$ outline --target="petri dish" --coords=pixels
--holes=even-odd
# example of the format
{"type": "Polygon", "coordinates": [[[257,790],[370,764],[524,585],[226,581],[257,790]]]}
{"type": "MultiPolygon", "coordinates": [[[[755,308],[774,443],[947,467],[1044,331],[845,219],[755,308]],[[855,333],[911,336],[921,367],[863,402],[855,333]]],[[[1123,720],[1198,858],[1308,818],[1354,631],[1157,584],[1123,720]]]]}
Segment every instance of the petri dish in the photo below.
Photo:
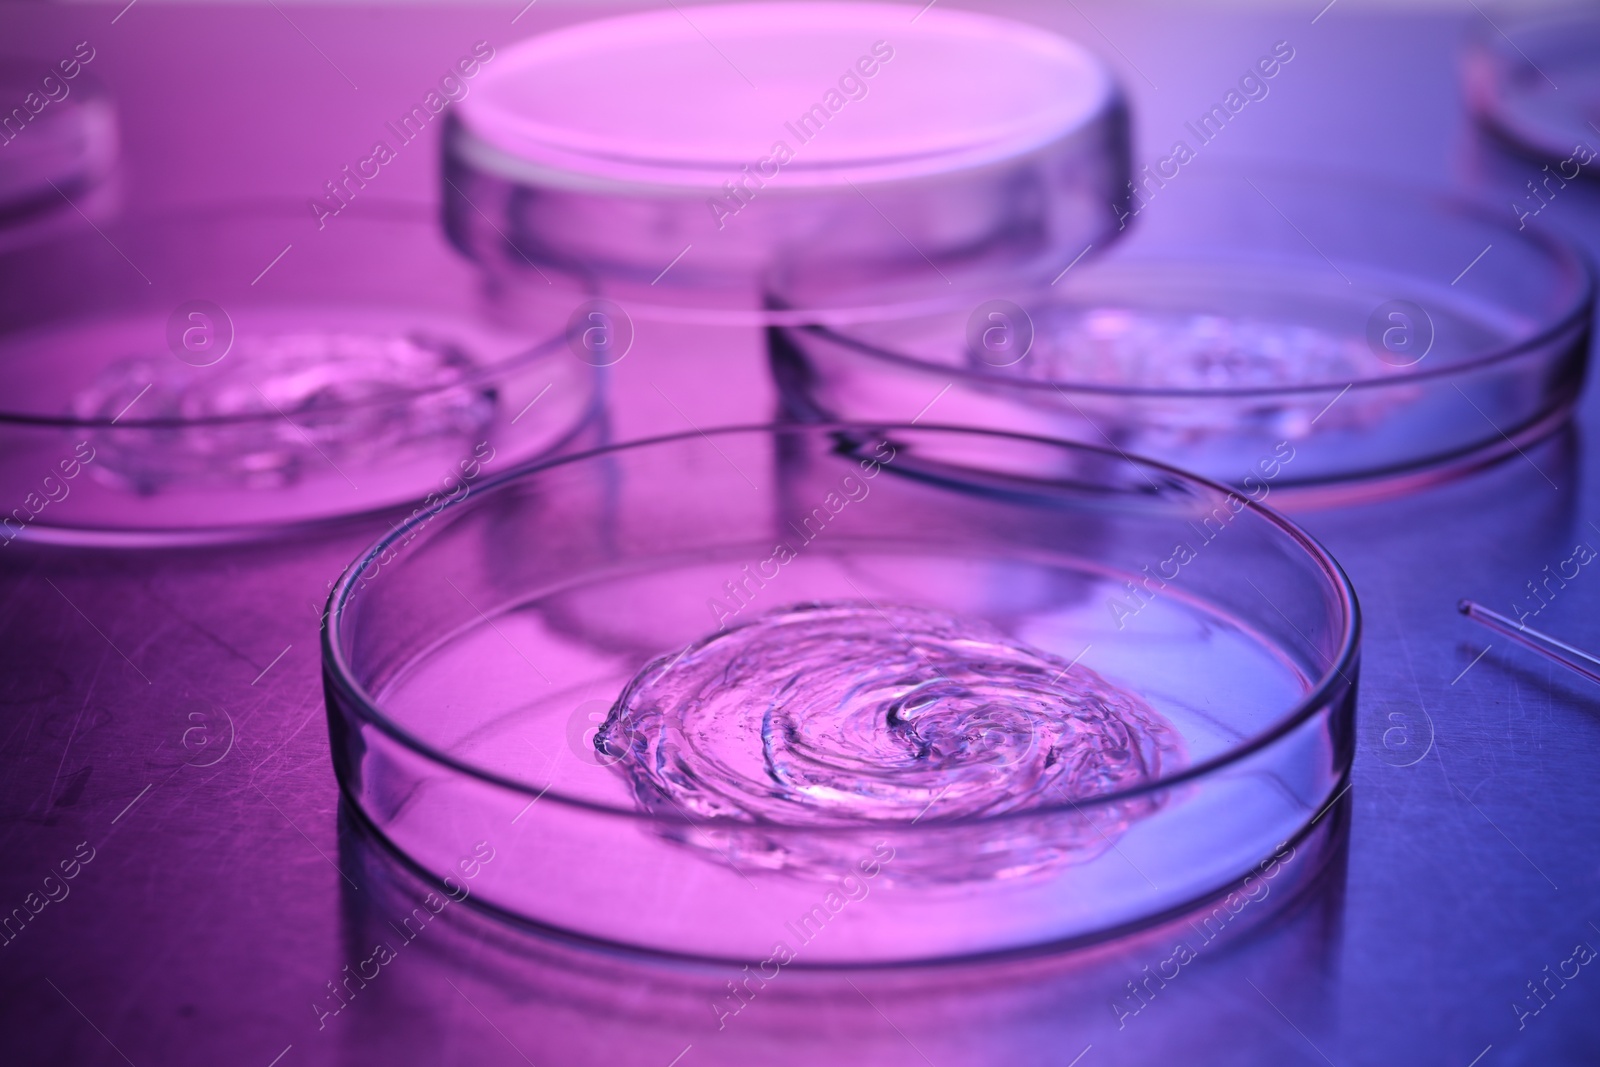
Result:
{"type": "Polygon", "coordinates": [[[1149,170],[1127,208],[1127,233],[1104,257],[1079,263],[1046,286],[1012,293],[999,289],[964,308],[836,326],[815,324],[782,330],[771,349],[773,370],[789,414],[802,420],[910,420],[938,393],[929,415],[940,422],[1005,428],[1093,443],[1163,460],[1286,506],[1314,507],[1409,491],[1512,454],[1567,423],[1586,374],[1595,285],[1587,261],[1560,240],[1503,216],[1414,190],[1344,178],[1267,171],[1186,173],[1174,161],[1168,179],[1149,170]]]}
{"type": "Polygon", "coordinates": [[[794,313],[797,302],[834,311],[929,300],[976,277],[1052,272],[1115,226],[1109,206],[1127,178],[1127,117],[1122,95],[1106,65],[1080,45],[1038,27],[971,12],[865,3],[737,3],[678,8],[586,22],[521,41],[486,62],[471,93],[453,108],[444,148],[446,222],[454,242],[525,300],[596,290],[641,317],[746,323],[794,313]],[[789,308],[770,308],[766,297],[780,272],[789,308]]]}
{"type": "Polygon", "coordinates": [[[646,441],[539,464],[402,526],[352,564],[330,598],[323,647],[334,768],[352,810],[420,870],[443,880],[484,840],[498,857],[472,887],[473,898],[507,917],[581,938],[678,956],[762,961],[784,941],[802,966],[876,965],[977,957],[1101,939],[1167,917],[1264,872],[1316,829],[1350,770],[1359,609],[1341,570],[1305,533],[1235,492],[1155,464],[1068,442],[958,428],[833,426],[729,429],[646,441]],[[920,696],[832,733],[828,698],[776,700],[761,671],[827,672],[829,655],[868,675],[860,649],[898,661],[920,696]],[[689,677],[713,683],[690,701],[771,700],[767,727],[657,726],[631,719],[641,687],[689,677]],[[730,641],[777,634],[797,616],[843,613],[864,632],[789,654],[722,657],[730,641]],[[1081,743],[1056,744],[1062,717],[1029,703],[1042,688],[1070,684],[1079,696],[1093,687],[1141,710],[1084,727],[1081,743]],[[1054,674],[1023,695],[994,691],[1021,649],[1054,674]],[[946,654],[959,643],[1007,663],[984,682],[946,654]],[[921,741],[885,758],[877,741],[917,715],[921,741]],[[958,642],[907,633],[928,616],[959,620],[958,642]],[[846,738],[806,769],[800,748],[846,738]],[[792,731],[789,712],[822,716],[792,731]],[[1129,760],[1162,750],[1130,776],[1129,760]]]}
{"type": "Polygon", "coordinates": [[[1467,41],[1463,64],[1465,87],[1471,107],[1488,128],[1523,150],[1551,160],[1550,178],[1541,174],[1539,191],[1529,203],[1530,212],[1579,174],[1592,176],[1595,156],[1600,149],[1600,71],[1594,57],[1600,49],[1600,15],[1591,8],[1535,13],[1498,12],[1494,25],[1485,25],[1467,41]]]}
{"type": "Polygon", "coordinates": [[[476,272],[449,249],[426,207],[371,202],[318,228],[303,204],[231,205],[113,221],[0,255],[0,456],[0,544],[17,539],[130,545],[225,540],[466,494],[490,472],[561,449],[594,423],[598,371],[567,348],[562,323],[501,325],[482,308],[476,272]]]}
{"type": "Polygon", "coordinates": [[[116,194],[114,176],[119,155],[116,111],[108,90],[85,68],[97,53],[86,41],[52,66],[35,60],[0,56],[0,96],[11,109],[0,116],[0,249],[12,248],[53,234],[81,211],[99,220],[115,208],[116,194]]]}
{"type": "MultiPolygon", "coordinates": [[[[1070,1047],[1069,1058],[1089,1043],[1160,1063],[1188,1048],[1195,1066],[1237,1063],[1237,1035],[1281,1020],[1261,998],[1167,997],[1152,976],[1203,973],[1206,989],[1260,987],[1316,1041],[1337,1017],[1325,987],[1340,958],[1346,835],[1320,854],[1302,846],[1275,873],[1229,903],[1217,902],[1092,950],[954,966],[818,970],[665,960],[538,935],[466,904],[501,857],[490,840],[455,879],[452,899],[386,847],[340,805],[338,863],[360,890],[341,884],[341,910],[353,944],[427,954],[429,967],[397,967],[344,1004],[328,992],[314,1003],[327,1024],[355,1031],[373,1056],[434,1061],[452,1053],[468,1062],[494,1062],[508,1037],[532,1062],[577,1067],[616,1064],[619,1049],[638,1050],[631,1065],[664,1064],[691,1043],[696,1061],[720,1067],[799,1067],[824,1062],[903,1067],[930,1062],[978,1067],[1042,1063],[1040,1049],[1070,1047]],[[435,993],[446,977],[503,1028],[504,1037],[487,1027],[465,1033],[435,993]],[[438,915],[412,911],[429,896],[438,915]],[[883,1021],[885,1015],[914,1040],[915,1048],[883,1021]],[[608,1019],[604,1029],[586,1024],[596,1016],[608,1019]],[[618,989],[634,991],[619,1003],[618,989]]],[[[1346,817],[1349,794],[1318,825],[1318,830],[1346,817]]]]}

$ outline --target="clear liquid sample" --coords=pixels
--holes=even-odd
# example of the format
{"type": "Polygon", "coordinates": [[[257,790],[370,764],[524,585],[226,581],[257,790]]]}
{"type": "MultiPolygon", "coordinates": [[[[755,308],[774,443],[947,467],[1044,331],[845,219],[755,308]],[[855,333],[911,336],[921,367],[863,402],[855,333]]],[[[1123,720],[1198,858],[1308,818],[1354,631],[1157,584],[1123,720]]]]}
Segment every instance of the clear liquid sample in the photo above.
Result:
{"type": "Polygon", "coordinates": [[[789,427],[673,437],[537,467],[488,489],[411,543],[412,552],[374,581],[347,580],[329,620],[331,736],[343,788],[387,841],[427,872],[453,873],[463,845],[489,839],[503,858],[473,893],[504,914],[607,943],[732,962],[768,958],[781,938],[811,966],[952,960],[1111,935],[1212,897],[1299,834],[1343,783],[1353,687],[1333,680],[1354,666],[1353,602],[1334,565],[1286,523],[1247,508],[1228,518],[1221,489],[1056,441],[898,426],[872,465],[859,459],[871,437],[837,427],[789,427]],[[1150,581],[1176,539],[1204,543],[1173,577],[1150,581]]]}
{"type": "MultiPolygon", "coordinates": [[[[1182,763],[1183,747],[1173,727],[1140,698],[1107,682],[1088,668],[1019,642],[984,622],[926,608],[856,602],[809,604],[780,609],[653,661],[625,689],[595,739],[596,750],[628,778],[640,806],[665,815],[838,828],[893,822],[983,817],[1081,802],[1154,780],[1182,763]]],[[[897,877],[946,881],[980,877],[1015,877],[1097,855],[1160,801],[1142,797],[1066,827],[1058,818],[1046,838],[1022,819],[997,849],[994,829],[976,829],[968,850],[954,837],[933,866],[897,870],[897,877]]],[[[831,856],[826,837],[816,838],[813,849],[796,850],[792,831],[780,840],[757,832],[682,836],[683,841],[708,844],[737,864],[768,868],[848,868],[850,855],[831,856]]]]}
{"type": "MultiPolygon", "coordinates": [[[[1364,429],[1378,424],[1421,395],[1398,384],[1384,391],[1364,390],[1323,415],[1330,394],[1302,387],[1399,376],[1405,368],[1376,359],[1365,338],[1307,323],[1244,315],[1227,315],[1113,306],[1047,308],[1035,315],[1038,336],[1026,358],[998,368],[969,350],[969,362],[979,370],[1040,382],[1071,383],[1072,387],[1215,392],[1219,397],[1204,402],[1181,396],[1158,401],[1161,415],[1132,430],[1172,448],[1206,442],[1220,435],[1255,428],[1293,440],[1310,435],[1316,423],[1322,431],[1364,429]],[[1228,398],[1229,392],[1281,390],[1269,396],[1228,398]]],[[[1095,419],[1120,428],[1128,420],[1125,409],[1083,394],[1067,399],[1050,390],[1037,398],[1045,407],[1092,412],[1095,419]]]]}
{"type": "Polygon", "coordinates": [[[1324,330],[1312,325],[1249,317],[1109,307],[1051,309],[1040,317],[1041,336],[1032,356],[1015,364],[1013,373],[1048,381],[1159,389],[1256,389],[1359,380],[1392,370],[1376,360],[1363,338],[1324,330]]]}
{"type": "Polygon", "coordinates": [[[249,489],[281,488],[297,484],[308,472],[324,473],[330,465],[359,469],[402,448],[430,445],[466,454],[483,438],[497,408],[494,390],[468,384],[479,367],[459,344],[422,331],[362,332],[306,327],[280,332],[239,335],[224,359],[214,366],[194,367],[165,353],[133,354],[112,362],[71,401],[76,417],[109,420],[127,412],[129,422],[170,421],[175,424],[135,435],[107,430],[95,435],[98,478],[141,495],[155,495],[170,486],[220,486],[249,489]]]}
{"type": "MultiPolygon", "coordinates": [[[[965,711],[964,763],[952,779],[965,788],[921,814],[937,771],[923,776],[923,788],[887,793],[876,821],[850,798],[797,815],[805,799],[759,798],[766,825],[747,813],[716,819],[640,801],[633,770],[595,744],[625,690],[690,647],[729,637],[706,638],[716,623],[704,603],[744,561],[771,547],[754,544],[709,561],[661,560],[542,591],[498,614],[479,600],[494,622],[477,620],[376,683],[375,697],[397,722],[453,758],[525,784],[496,823],[501,827],[535,797],[541,798],[512,829],[529,836],[532,813],[566,797],[611,810],[661,815],[662,822],[641,822],[626,846],[642,871],[693,869],[695,877],[740,886],[763,871],[762,898],[791,881],[804,896],[894,835],[888,822],[914,823],[915,838],[878,877],[900,884],[966,886],[984,880],[1047,886],[1053,871],[1086,886],[1130,876],[1176,850],[1194,853],[1197,866],[1229,848],[1236,814],[1303,810],[1296,790],[1262,775],[1234,779],[1227,808],[1212,823],[1216,838],[1171,840],[1163,820],[1184,806],[1183,790],[1156,793],[1163,802],[1085,803],[1117,779],[1132,785],[1131,763],[1092,754],[1079,769],[1043,767],[1037,751],[1072,724],[1038,729],[1032,748],[1015,735],[1017,721],[992,711],[965,711]],[[927,833],[938,817],[959,818],[962,811],[978,812],[985,822],[927,833]],[[1014,792],[985,805],[978,783],[1014,792]],[[1099,759],[1103,778],[1085,773],[1099,759]]],[[[1074,661],[1054,692],[1084,692],[1092,669],[1101,698],[1141,710],[1135,725],[1171,731],[1144,741],[1140,758],[1160,756],[1144,773],[1169,774],[1222,756],[1270,726],[1309,690],[1309,680],[1251,631],[1180,597],[1159,597],[1124,628],[1117,627],[1105,601],[1122,593],[1122,582],[1062,565],[965,557],[933,551],[874,552],[864,547],[844,554],[821,552],[799,556],[742,619],[787,615],[786,604],[855,602],[858,628],[871,631],[876,656],[884,659],[899,638],[876,608],[901,619],[899,605],[920,604],[930,618],[958,619],[961,635],[1022,676],[1002,688],[1020,701],[1034,690],[1038,708],[1059,708],[1045,684],[1074,661]]],[[[408,832],[458,831],[456,814],[432,811],[419,793],[385,799],[408,832]]],[[[739,771],[759,791],[773,792],[759,735],[742,743],[739,771]]],[[[900,661],[913,669],[919,661],[902,648],[900,661]]],[[[951,721],[925,732],[947,738],[951,721]]],[[[1051,906],[1089,906],[1076,896],[1051,906]]],[[[882,747],[904,763],[906,751],[882,747]]],[[[613,743],[630,744],[619,727],[613,743]]]]}

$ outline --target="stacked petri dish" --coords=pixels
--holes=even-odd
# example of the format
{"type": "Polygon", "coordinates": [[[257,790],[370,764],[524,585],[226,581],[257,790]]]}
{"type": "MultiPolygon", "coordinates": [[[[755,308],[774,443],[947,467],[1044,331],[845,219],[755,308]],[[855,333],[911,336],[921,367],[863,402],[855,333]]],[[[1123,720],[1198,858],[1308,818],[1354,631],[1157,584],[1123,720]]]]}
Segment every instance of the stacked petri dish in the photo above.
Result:
{"type": "Polygon", "coordinates": [[[116,208],[119,147],[116,109],[110,93],[89,68],[98,53],[87,39],[51,65],[0,57],[0,98],[12,103],[11,110],[0,116],[0,250],[14,249],[74,228],[82,218],[103,219],[116,208]]]}
{"type": "Polygon", "coordinates": [[[402,525],[353,564],[329,601],[323,651],[335,765],[352,813],[423,875],[443,880],[483,841],[501,858],[472,894],[503,917],[582,939],[657,953],[786,966],[888,966],[1075,946],[1156,924],[1272,876],[1289,853],[1326,858],[1350,771],[1360,624],[1355,595],[1334,560],[1264,502],[1325,506],[1415,489],[1513,453],[1565,424],[1584,378],[1594,279],[1565,245],[1448,199],[1356,180],[1270,172],[1130,175],[1125,99],[1105,65],[1080,46],[1040,29],[975,13],[874,4],[778,3],[685,8],[582,23],[507,48],[451,115],[444,146],[444,231],[480,274],[499,323],[565,327],[563,342],[595,365],[614,365],[644,333],[770,363],[778,425],[704,429],[531,463],[402,525]]]}
{"type": "Polygon", "coordinates": [[[481,265],[510,302],[526,307],[604,297],[637,319],[756,325],[943,302],[951,293],[1055,271],[1116,227],[1108,206],[1127,181],[1127,116],[1121,92],[1103,62],[1070,40],[1016,22],[970,13],[879,4],[774,3],[721,5],[600,20],[541,35],[505,52],[453,114],[445,146],[445,218],[452,240],[481,265]]]}

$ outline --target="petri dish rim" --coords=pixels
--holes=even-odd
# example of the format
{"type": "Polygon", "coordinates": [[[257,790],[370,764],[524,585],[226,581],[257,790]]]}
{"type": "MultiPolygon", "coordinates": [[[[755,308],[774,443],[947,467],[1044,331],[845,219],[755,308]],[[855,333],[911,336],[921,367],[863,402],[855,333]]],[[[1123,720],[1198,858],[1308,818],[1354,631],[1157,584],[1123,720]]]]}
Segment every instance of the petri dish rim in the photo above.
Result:
{"type": "MultiPolygon", "coordinates": [[[[281,421],[282,416],[275,412],[195,417],[123,418],[87,418],[8,410],[0,399],[0,425],[66,428],[111,428],[123,430],[240,426],[281,421]]],[[[242,216],[294,218],[304,222],[305,206],[282,198],[225,200],[190,211],[169,209],[117,219],[116,224],[159,227],[169,223],[199,230],[209,221],[225,222],[242,216]]],[[[478,368],[468,375],[450,383],[418,389],[396,389],[370,395],[330,410],[348,413],[491,382],[551,354],[565,339],[564,331],[528,345],[509,358],[478,368]]],[[[383,225],[398,222],[431,226],[437,213],[433,206],[420,202],[389,199],[367,201],[353,218],[363,223],[383,225]]],[[[15,332],[0,332],[0,352],[8,339],[36,336],[66,323],[91,325],[115,320],[114,314],[86,319],[54,320],[15,332]]],[[[85,234],[73,239],[88,239],[85,234]]]]}
{"type": "MultiPolygon", "coordinates": [[[[1034,111],[1022,116],[999,116],[960,137],[946,135],[940,143],[883,155],[859,152],[821,165],[799,162],[789,165],[788,194],[845,189],[852,183],[914,180],[992,166],[1036,153],[1083,128],[1086,118],[1099,115],[1121,98],[1117,81],[1095,52],[1071,38],[1026,21],[963,8],[932,11],[928,32],[936,36],[976,36],[1004,44],[1035,61],[1083,76],[1084,88],[1075,108],[1064,101],[1035,103],[1034,111]]],[[[465,137],[499,167],[542,181],[575,188],[699,196],[725,178],[727,169],[746,161],[741,155],[658,158],[648,152],[617,147],[614,136],[520,114],[498,93],[481,94],[455,118],[455,135],[465,137]]],[[[576,22],[512,43],[497,80],[647,42],[688,43],[697,48],[719,35],[768,35],[785,29],[814,30],[818,21],[829,31],[886,26],[913,8],[908,4],[830,0],[780,0],[759,4],[694,4],[695,21],[682,11],[625,11],[576,22]]]]}
{"type": "MultiPolygon", "coordinates": [[[[1514,22],[1502,24],[1524,40],[1519,46],[1497,25],[1475,28],[1466,36],[1462,68],[1468,99],[1482,128],[1503,147],[1523,156],[1553,163],[1572,151],[1571,142],[1548,136],[1552,129],[1525,122],[1505,100],[1504,69],[1494,70],[1486,65],[1505,64],[1520,66],[1527,64],[1548,82],[1542,67],[1533,63],[1529,51],[1549,64],[1552,58],[1544,53],[1554,38],[1567,48],[1574,37],[1589,43],[1600,36],[1600,14],[1590,7],[1569,3],[1517,16],[1514,22]]],[[[1592,175],[1579,174],[1579,178],[1592,179],[1592,175]]]]}
{"type": "Polygon", "coordinates": [[[1464,217],[1505,233],[1510,240],[1526,240],[1538,246],[1552,265],[1577,287],[1569,305],[1529,337],[1461,361],[1425,368],[1420,364],[1383,377],[1239,388],[1188,388],[1087,383],[1068,380],[1035,380],[985,372],[957,364],[935,364],[861,339],[808,319],[788,327],[814,334],[873,359],[914,370],[937,369],[940,374],[977,384],[1024,392],[1050,390],[1089,395],[1159,399],[1230,399],[1319,394],[1341,387],[1357,390],[1382,390],[1449,377],[1514,361],[1591,319],[1600,281],[1592,255],[1536,225],[1519,232],[1482,204],[1461,196],[1404,182],[1324,169],[1315,172],[1295,167],[1273,167],[1280,176],[1335,191],[1355,186],[1369,192],[1385,192],[1405,197],[1447,216],[1464,217]]]}
{"type": "MultiPolygon", "coordinates": [[[[975,966],[1020,964],[1109,943],[1172,923],[1247,881],[1248,871],[1149,914],[1130,918],[1112,926],[1042,942],[952,955],[895,960],[834,960],[818,962],[798,958],[783,968],[814,976],[831,973],[928,973],[937,969],[969,969],[975,966]]],[[[671,966],[740,966],[751,962],[741,957],[653,947],[566,928],[524,913],[511,906],[474,895],[471,906],[516,929],[592,952],[603,952],[616,959],[661,961],[671,966]]],[[[1297,850],[1310,844],[1314,850],[1313,866],[1305,884],[1295,887],[1273,915],[1285,914],[1299,906],[1309,887],[1323,877],[1338,851],[1347,847],[1351,828],[1352,765],[1338,778],[1339,789],[1314,818],[1280,844],[1297,850]],[[1321,843],[1313,841],[1319,833],[1325,837],[1321,843]]],[[[391,838],[362,806],[345,796],[340,805],[354,825],[405,871],[431,884],[445,885],[440,876],[391,838]]],[[[942,825],[930,819],[927,825],[942,825]]]]}
{"type": "MultiPolygon", "coordinates": [[[[1033,435],[960,426],[831,422],[799,424],[750,424],[671,434],[607,446],[520,467],[484,481],[475,495],[479,501],[512,484],[548,469],[658,445],[744,434],[808,433],[816,435],[868,431],[878,435],[899,431],[944,433],[1009,439],[1093,454],[1105,460],[1157,472],[1181,486],[1239,498],[1248,510],[1289,538],[1317,566],[1334,591],[1343,626],[1338,652],[1305,695],[1283,712],[1269,727],[1212,758],[1139,785],[1079,802],[995,814],[938,819],[874,820],[872,825],[897,830],[985,826],[1091,810],[1171,789],[1222,770],[1266,748],[1326,707],[1340,684],[1354,688],[1362,623],[1358,597],[1342,567],[1316,540],[1288,519],[1223,485],[1166,464],[1093,445],[1033,435]]],[[[461,774],[511,792],[610,817],[625,818],[649,825],[791,829],[823,837],[860,834],[860,826],[820,826],[719,818],[689,819],[609,805],[562,794],[548,787],[541,790],[451,756],[392,721],[357,678],[341,649],[345,610],[362,572],[395,543],[449,510],[466,506],[466,500],[443,502],[417,513],[369,547],[342,573],[326,601],[320,639],[324,682],[369,723],[418,756],[461,774]]],[[[330,693],[327,702],[330,719],[340,714],[330,693]]],[[[341,791],[349,788],[341,776],[341,791]]]]}

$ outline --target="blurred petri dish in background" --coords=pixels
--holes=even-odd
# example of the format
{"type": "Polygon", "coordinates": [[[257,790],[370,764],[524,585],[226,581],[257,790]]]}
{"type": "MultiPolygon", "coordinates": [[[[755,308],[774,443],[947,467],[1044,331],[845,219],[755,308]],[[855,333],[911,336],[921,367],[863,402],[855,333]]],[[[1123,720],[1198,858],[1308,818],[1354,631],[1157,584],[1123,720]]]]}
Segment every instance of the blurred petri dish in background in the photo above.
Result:
{"type": "Polygon", "coordinates": [[[483,313],[475,271],[441,239],[433,214],[423,207],[374,203],[343,213],[320,233],[305,205],[267,204],[207,208],[91,226],[0,257],[0,537],[76,543],[156,544],[254,537],[288,526],[464,495],[488,473],[558,450],[595,419],[596,370],[574,356],[560,320],[539,331],[499,326],[483,313]]]}
{"type": "MultiPolygon", "coordinates": [[[[491,841],[498,857],[473,885],[473,898],[517,919],[598,941],[687,956],[761,961],[783,940],[805,965],[881,964],[971,957],[1101,939],[1174,913],[1257,876],[1312,832],[1350,770],[1358,629],[1356,599],[1337,565],[1296,527],[1228,490],[1158,465],[1073,443],[960,429],[841,426],[725,429],[632,444],[539,465],[402,526],[355,562],[333,592],[323,641],[334,768],[353,810],[421,869],[446,880],[478,841],[491,841]],[[927,620],[959,620],[968,633],[1052,669],[1047,684],[1117,693],[1146,710],[1131,731],[1170,730],[1154,773],[1124,774],[1130,752],[1107,732],[1057,754],[1092,771],[1052,794],[1016,773],[1036,764],[1025,700],[991,699],[941,658],[929,659],[933,680],[900,710],[957,726],[892,767],[861,752],[830,754],[832,783],[795,776],[793,761],[744,778],[756,803],[714,811],[706,761],[733,775],[760,745],[727,729],[706,741],[636,723],[631,741],[654,746],[648,766],[616,747],[622,695],[632,679],[669,678],[741,631],[845,601],[851,627],[877,624],[876,643],[933,650],[927,620]],[[962,792],[911,802],[937,763],[962,792]],[[641,794],[640,769],[672,775],[685,793],[641,794]],[[839,785],[840,769],[858,777],[860,789],[839,785]]],[[[827,718],[825,699],[791,709],[759,680],[711,696],[775,701],[765,744],[778,741],[788,711],[827,718]]],[[[821,738],[831,727],[817,722],[787,748],[821,738]]],[[[868,735],[894,725],[886,718],[852,725],[868,735]]],[[[754,665],[782,673],[783,656],[754,665]]]]}
{"type": "Polygon", "coordinates": [[[1112,204],[1127,180],[1127,119],[1122,95],[1106,65],[1080,45],[1036,26],[964,11],[863,3],[736,3],[628,15],[569,26],[507,47],[483,69],[471,94],[454,107],[445,143],[445,216],[452,239],[521,300],[592,291],[621,302],[635,316],[697,321],[758,322],[793,314],[797,303],[833,311],[935,301],[979,278],[1047,276],[1116,226],[1112,204]],[[766,296],[781,268],[789,311],[766,308],[766,296]]]}
{"type": "Polygon", "coordinates": [[[117,118],[111,96],[81,61],[85,55],[92,59],[95,52],[85,44],[53,65],[42,60],[0,57],[0,252],[39,239],[81,220],[78,211],[101,221],[116,207],[115,171],[119,155],[117,118]]]}
{"type": "Polygon", "coordinates": [[[773,369],[788,413],[801,420],[906,420],[923,413],[939,423],[998,427],[1083,441],[1156,458],[1284,505],[1317,506],[1407,491],[1509,455],[1567,422],[1586,375],[1595,283],[1586,262],[1560,241],[1468,205],[1404,189],[1349,180],[1266,172],[1194,174],[1179,172],[1146,180],[1131,207],[1126,235],[1101,258],[1077,264],[1044,288],[1005,293],[960,309],[839,326],[815,325],[782,330],[772,346],[773,369]]]}
{"type": "Polygon", "coordinates": [[[1518,147],[1540,157],[1568,163],[1570,172],[1560,176],[1568,180],[1581,174],[1593,178],[1595,156],[1600,153],[1600,10],[1590,7],[1540,12],[1496,11],[1493,23],[1478,27],[1466,44],[1463,66],[1468,101],[1483,123],[1518,147]]]}

